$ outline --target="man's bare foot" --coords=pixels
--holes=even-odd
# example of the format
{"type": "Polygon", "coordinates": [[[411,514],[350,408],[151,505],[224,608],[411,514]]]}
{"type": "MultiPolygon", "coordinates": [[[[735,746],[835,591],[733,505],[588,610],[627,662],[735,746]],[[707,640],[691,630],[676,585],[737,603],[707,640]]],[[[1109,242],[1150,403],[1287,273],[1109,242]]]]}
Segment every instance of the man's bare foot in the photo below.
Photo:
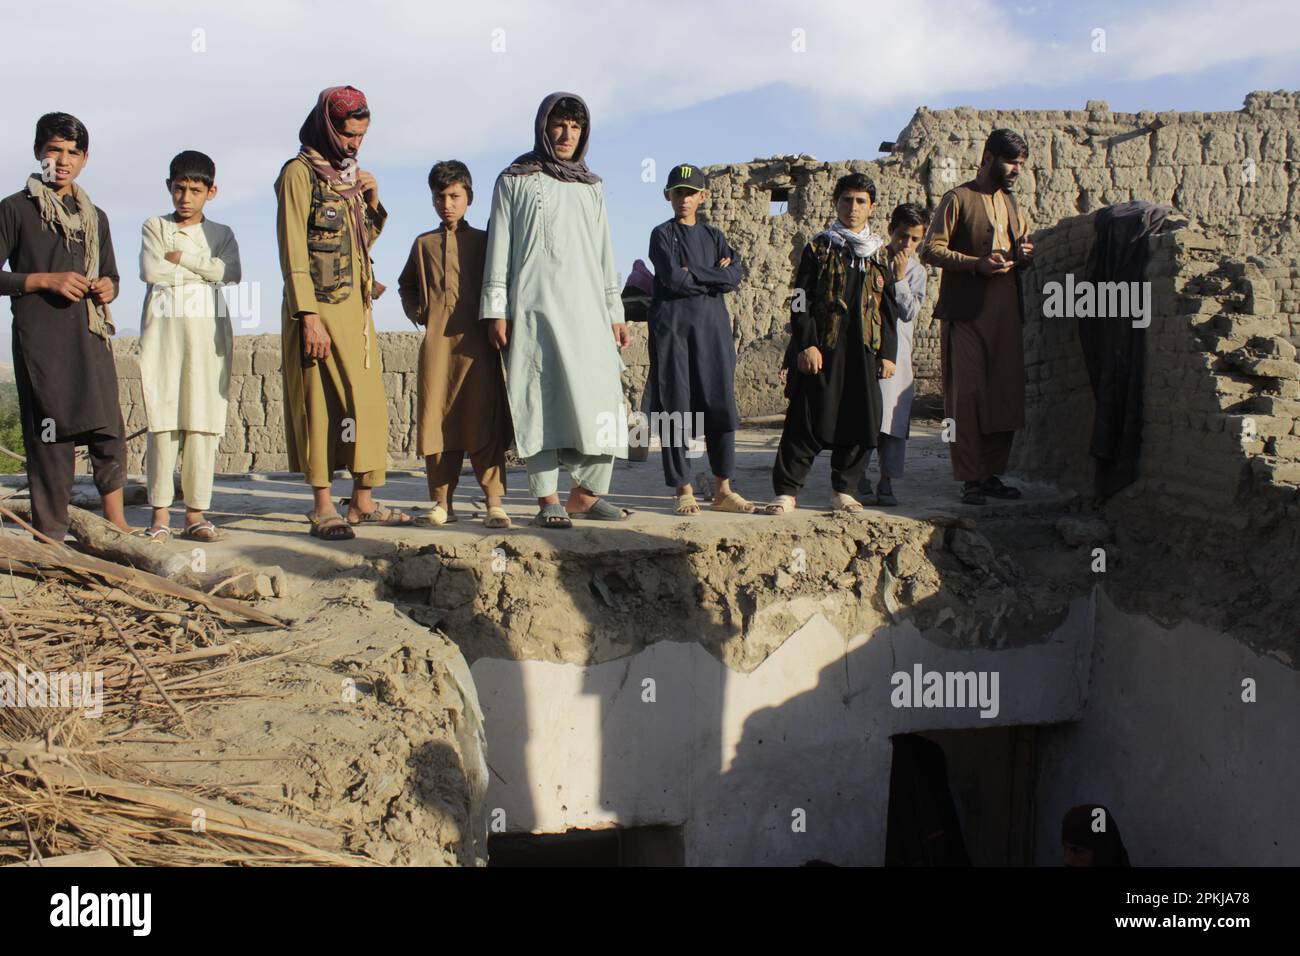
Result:
{"type": "Polygon", "coordinates": [[[103,517],[124,532],[131,533],[132,529],[125,516],[124,509],[124,490],[120,488],[105,494],[101,495],[103,517]]]}
{"type": "Polygon", "coordinates": [[[715,476],[715,492],[713,500],[714,505],[719,505],[731,494],[733,490],[729,479],[715,476]]]}
{"type": "Polygon", "coordinates": [[[586,512],[594,506],[599,497],[580,486],[575,485],[571,489],[564,509],[571,514],[586,512]]]}

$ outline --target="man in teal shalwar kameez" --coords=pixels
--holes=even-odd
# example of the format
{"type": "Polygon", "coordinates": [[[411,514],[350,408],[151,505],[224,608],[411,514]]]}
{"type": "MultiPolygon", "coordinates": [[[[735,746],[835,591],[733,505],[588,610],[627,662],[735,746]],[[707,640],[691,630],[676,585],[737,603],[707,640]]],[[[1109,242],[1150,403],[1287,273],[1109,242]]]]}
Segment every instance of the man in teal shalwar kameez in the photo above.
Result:
{"type": "Polygon", "coordinates": [[[580,96],[554,92],[543,101],[536,117],[534,149],[515,160],[497,179],[491,207],[480,319],[492,322],[488,337],[505,352],[507,387],[517,452],[527,465],[530,489],[541,509],[534,523],[544,527],[570,527],[570,517],[622,520],[627,514],[600,497],[608,492],[615,459],[627,456],[626,412],[621,383],[621,351],[629,342],[621,301],[622,282],[616,270],[601,181],[583,162],[590,136],[589,114],[580,96]],[[558,503],[559,465],[567,466],[573,480],[567,504],[558,503]]]}

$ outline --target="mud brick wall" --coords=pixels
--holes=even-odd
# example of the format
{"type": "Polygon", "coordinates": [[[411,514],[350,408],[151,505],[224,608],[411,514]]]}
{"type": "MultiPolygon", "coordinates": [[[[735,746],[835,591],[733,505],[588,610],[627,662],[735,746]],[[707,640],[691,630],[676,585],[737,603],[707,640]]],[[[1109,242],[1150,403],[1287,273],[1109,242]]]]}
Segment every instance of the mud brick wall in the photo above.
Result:
{"type": "Polygon", "coordinates": [[[1093,416],[1093,400],[1075,318],[1045,319],[1041,311],[1044,287],[1050,282],[1064,282],[1067,272],[1083,280],[1095,233],[1094,216],[1090,214],[1063,219],[1055,228],[1035,234],[1035,262],[1020,278],[1027,316],[1024,328],[1026,429],[1018,434],[1013,448],[1012,467],[1018,474],[1049,480],[1082,492],[1091,490],[1093,465],[1087,452],[1093,416]]]}
{"type": "MultiPolygon", "coordinates": [[[[219,447],[217,467],[219,473],[239,474],[288,470],[284,428],[280,335],[235,336],[226,432],[219,447]]],[[[416,408],[418,360],[422,332],[385,332],[378,335],[383,382],[389,406],[389,453],[393,463],[410,462],[416,457],[416,408]]],[[[114,341],[120,400],[128,434],[145,427],[146,419],[140,375],[138,338],[126,337],[114,341]]],[[[623,354],[628,369],[623,374],[625,395],[633,408],[638,408],[648,369],[647,333],[644,324],[631,325],[633,343],[623,354]]],[[[143,474],[146,441],[142,435],[129,443],[128,471],[132,474],[143,474]]]]}
{"type": "MultiPolygon", "coordinates": [[[[807,239],[833,218],[830,196],[836,178],[850,171],[865,171],[878,185],[878,206],[871,223],[883,232],[890,211],[898,202],[913,201],[933,210],[945,191],[974,176],[987,133],[1004,126],[1024,134],[1030,148],[1030,159],[1015,192],[1021,207],[1036,228],[1051,228],[1061,221],[1121,201],[1144,200],[1172,205],[1204,234],[1222,242],[1225,254],[1294,257],[1300,249],[1300,178],[1300,94],[1293,92],[1249,93],[1240,112],[1111,112],[1103,101],[1089,102],[1084,110],[1041,111],[956,109],[940,111],[919,108],[884,159],[822,162],[808,156],[783,156],[705,168],[712,196],[704,215],[725,232],[748,266],[748,280],[729,300],[738,351],[737,396],[742,415],[773,414],[784,409],[775,369],[785,342],[789,288],[795,261],[807,239]]],[[[938,274],[931,274],[926,307],[917,324],[914,358],[921,392],[936,390],[939,371],[938,329],[930,314],[937,294],[938,274]]]]}
{"type": "MultiPolygon", "coordinates": [[[[1225,241],[1186,223],[1152,239],[1146,276],[1153,295],[1152,322],[1146,333],[1142,445],[1138,480],[1125,494],[1143,497],[1153,507],[1208,522],[1246,527],[1248,499],[1284,501],[1294,512],[1300,490],[1300,365],[1296,361],[1300,330],[1295,316],[1279,311],[1279,302],[1294,302],[1300,260],[1283,256],[1239,256],[1225,253],[1225,241]]],[[[1011,466],[1017,473],[1092,494],[1094,465],[1087,451],[1091,435],[1093,401],[1079,345],[1077,319],[1046,318],[1041,313],[1044,285],[1072,271],[1077,281],[1085,277],[1093,224],[1091,215],[1070,218],[1036,237],[1040,254],[1026,276],[1026,428],[1017,438],[1011,466]]]]}

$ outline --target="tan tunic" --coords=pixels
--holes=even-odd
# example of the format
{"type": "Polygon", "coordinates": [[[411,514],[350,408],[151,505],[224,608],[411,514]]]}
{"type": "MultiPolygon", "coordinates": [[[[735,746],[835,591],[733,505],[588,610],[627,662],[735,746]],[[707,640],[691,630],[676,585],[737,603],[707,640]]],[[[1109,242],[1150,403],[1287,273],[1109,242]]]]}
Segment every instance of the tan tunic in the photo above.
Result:
{"type": "Polygon", "coordinates": [[[503,447],[509,444],[511,428],[500,355],[487,338],[488,323],[479,321],[479,307],[486,250],[486,232],[461,222],[453,232],[441,226],[416,238],[398,283],[405,315],[414,323],[425,327],[419,363],[417,419],[419,455],[424,456],[450,451],[475,452],[496,441],[503,447]]]}
{"type": "MultiPolygon", "coordinates": [[[[303,472],[312,487],[327,487],[336,468],[345,467],[367,487],[380,487],[385,481],[388,439],[388,410],[373,319],[362,289],[364,270],[358,261],[351,270],[351,288],[347,298],[335,304],[318,301],[311,273],[306,229],[312,201],[313,174],[304,162],[290,161],[275,184],[278,199],[277,232],[284,287],[282,318],[282,366],[286,439],[290,470],[303,472]],[[299,315],[316,312],[324,324],[332,341],[329,358],[304,365],[299,315]]],[[[387,214],[381,205],[378,211],[367,209],[367,250],[382,229],[387,214]]]]}
{"type": "Polygon", "coordinates": [[[987,278],[974,271],[976,260],[996,249],[1011,257],[1016,241],[1028,235],[1027,223],[1011,209],[1002,193],[986,194],[968,183],[949,192],[941,199],[922,246],[921,261],[944,269],[936,315],[941,321],[941,363],[946,417],[954,419],[955,435],[949,446],[955,479],[966,481],[983,480],[1006,471],[1013,433],[1024,425],[1024,354],[1020,299],[1015,271],[987,278]]]}

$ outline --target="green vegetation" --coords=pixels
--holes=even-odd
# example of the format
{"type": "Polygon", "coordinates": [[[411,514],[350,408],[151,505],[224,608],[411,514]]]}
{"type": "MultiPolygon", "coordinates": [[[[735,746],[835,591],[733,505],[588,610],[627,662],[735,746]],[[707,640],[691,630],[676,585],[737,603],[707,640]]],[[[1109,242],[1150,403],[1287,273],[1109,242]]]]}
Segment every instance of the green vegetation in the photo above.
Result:
{"type": "MultiPolygon", "coordinates": [[[[18,454],[24,454],[16,384],[12,382],[0,382],[0,444],[18,454]]],[[[0,474],[14,474],[22,471],[23,467],[21,463],[6,455],[0,454],[0,474]]]]}

